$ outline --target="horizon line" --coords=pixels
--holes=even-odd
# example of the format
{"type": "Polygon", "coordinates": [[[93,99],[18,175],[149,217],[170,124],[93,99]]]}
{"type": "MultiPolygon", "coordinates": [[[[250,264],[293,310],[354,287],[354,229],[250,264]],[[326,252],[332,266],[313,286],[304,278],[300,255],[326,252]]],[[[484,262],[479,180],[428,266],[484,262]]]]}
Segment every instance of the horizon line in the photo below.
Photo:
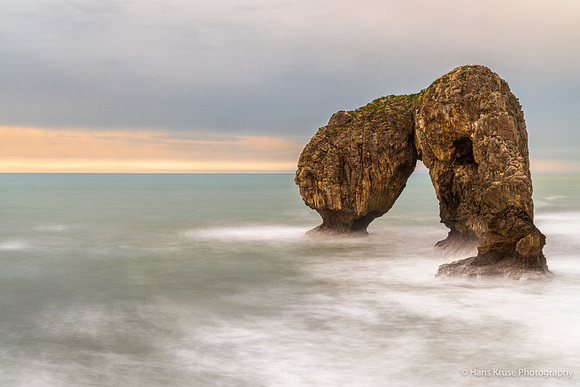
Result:
{"type": "MultiPolygon", "coordinates": [[[[286,174],[295,174],[295,171],[192,171],[188,172],[178,171],[152,172],[69,172],[4,172],[0,171],[0,175],[100,175],[180,175],[178,174],[187,175],[185,174],[194,175],[260,175],[277,174],[281,175],[286,174]]],[[[580,174],[580,171],[531,171],[532,175],[576,175],[580,174]]],[[[415,174],[426,175],[430,174],[428,170],[416,170],[412,172],[411,176],[415,174]]]]}

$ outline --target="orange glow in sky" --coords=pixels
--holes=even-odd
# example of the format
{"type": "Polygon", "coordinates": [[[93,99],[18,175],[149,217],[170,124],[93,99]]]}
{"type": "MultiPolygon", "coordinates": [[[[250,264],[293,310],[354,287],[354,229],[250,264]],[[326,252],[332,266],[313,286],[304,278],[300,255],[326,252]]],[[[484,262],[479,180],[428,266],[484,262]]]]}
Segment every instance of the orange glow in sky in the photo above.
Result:
{"type": "Polygon", "coordinates": [[[252,136],[240,136],[210,135],[154,131],[97,131],[74,129],[55,129],[8,127],[0,127],[0,172],[15,173],[40,172],[234,172],[290,172],[295,170],[297,159],[304,144],[284,138],[252,136]]]}
{"type": "MultiPolygon", "coordinates": [[[[49,129],[0,126],[0,173],[163,173],[216,172],[294,172],[299,155],[305,144],[302,140],[292,140],[287,138],[259,136],[235,136],[154,131],[112,130],[102,131],[79,129],[49,129]]],[[[580,172],[580,166],[577,162],[571,161],[531,159],[532,172],[580,172]]]]}

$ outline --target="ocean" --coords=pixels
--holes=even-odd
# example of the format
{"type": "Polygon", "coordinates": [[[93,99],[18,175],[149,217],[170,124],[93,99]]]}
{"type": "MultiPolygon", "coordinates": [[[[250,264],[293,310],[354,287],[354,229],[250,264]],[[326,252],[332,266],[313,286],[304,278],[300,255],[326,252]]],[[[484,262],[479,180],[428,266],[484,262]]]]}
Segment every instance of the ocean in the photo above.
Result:
{"type": "Polygon", "coordinates": [[[437,200],[427,174],[414,173],[392,211],[370,224],[368,238],[323,238],[304,235],[321,222],[319,216],[303,204],[291,174],[0,174],[0,386],[326,386],[571,385],[580,383],[580,175],[538,174],[533,177],[537,227],[547,236],[546,258],[555,279],[540,282],[493,279],[435,278],[438,265],[463,257],[443,256],[432,248],[448,231],[439,221],[437,200]]]}

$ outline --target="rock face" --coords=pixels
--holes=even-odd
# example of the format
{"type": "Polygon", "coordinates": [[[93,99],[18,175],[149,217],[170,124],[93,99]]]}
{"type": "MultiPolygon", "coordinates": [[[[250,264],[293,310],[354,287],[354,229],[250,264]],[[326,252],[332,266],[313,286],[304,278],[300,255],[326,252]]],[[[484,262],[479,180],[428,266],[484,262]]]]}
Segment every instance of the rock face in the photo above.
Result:
{"type": "Polygon", "coordinates": [[[323,223],[310,232],[332,234],[365,233],[369,223],[389,210],[402,191],[408,178],[414,170],[417,158],[414,142],[413,128],[412,99],[406,96],[380,98],[359,109],[348,113],[343,111],[334,114],[330,119],[328,125],[320,129],[305,148],[299,160],[296,180],[305,203],[321,215],[323,223]]]}
{"type": "Polygon", "coordinates": [[[415,95],[382,97],[355,111],[334,113],[327,125],[319,130],[301,154],[295,179],[305,203],[321,215],[323,223],[311,232],[336,234],[365,233],[369,223],[389,210],[403,189],[419,158],[427,167],[440,204],[440,220],[450,229],[448,238],[435,245],[446,250],[458,250],[467,245],[477,245],[478,256],[440,266],[438,276],[457,275],[469,276],[486,275],[501,275],[513,278],[550,275],[542,250],[546,239],[533,224],[532,182],[529,169],[528,140],[521,106],[505,81],[485,66],[463,66],[446,74],[415,95]]]}

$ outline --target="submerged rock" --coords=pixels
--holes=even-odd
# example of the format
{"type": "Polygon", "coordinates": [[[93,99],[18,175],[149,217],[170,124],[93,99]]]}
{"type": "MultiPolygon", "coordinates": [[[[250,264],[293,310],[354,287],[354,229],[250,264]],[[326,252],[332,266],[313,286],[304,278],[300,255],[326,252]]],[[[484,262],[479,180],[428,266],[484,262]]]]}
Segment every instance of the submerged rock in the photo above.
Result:
{"type": "Polygon", "coordinates": [[[550,275],[542,251],[546,238],[533,224],[532,182],[529,167],[528,139],[522,110],[517,98],[512,94],[507,83],[485,66],[462,66],[446,74],[415,95],[382,97],[352,112],[338,112],[332,116],[327,126],[320,128],[301,154],[295,179],[305,203],[321,215],[323,223],[310,232],[338,234],[365,233],[371,221],[387,212],[401,193],[419,158],[427,167],[440,204],[440,220],[450,229],[448,237],[435,246],[453,251],[477,244],[478,256],[441,266],[437,275],[501,275],[519,279],[526,274],[550,275]]]}

